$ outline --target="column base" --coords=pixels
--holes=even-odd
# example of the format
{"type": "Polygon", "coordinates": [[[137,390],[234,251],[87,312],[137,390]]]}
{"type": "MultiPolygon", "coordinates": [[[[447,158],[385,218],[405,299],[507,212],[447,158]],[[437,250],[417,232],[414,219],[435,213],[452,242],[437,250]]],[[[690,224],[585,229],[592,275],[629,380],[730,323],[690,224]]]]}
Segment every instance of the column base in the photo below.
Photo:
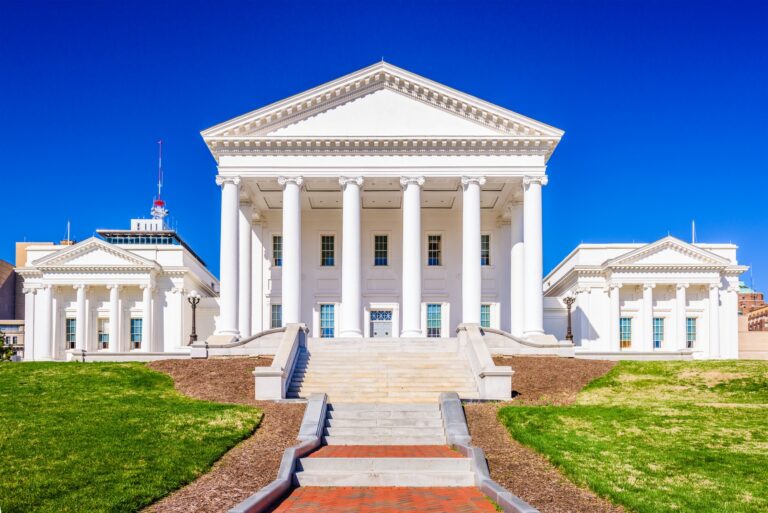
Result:
{"type": "Polygon", "coordinates": [[[412,330],[409,330],[401,332],[400,337],[401,338],[423,338],[424,334],[419,330],[420,331],[412,330]]]}
{"type": "Polygon", "coordinates": [[[340,331],[338,337],[336,338],[361,338],[363,337],[363,333],[359,330],[347,330],[343,331],[340,331]]]}

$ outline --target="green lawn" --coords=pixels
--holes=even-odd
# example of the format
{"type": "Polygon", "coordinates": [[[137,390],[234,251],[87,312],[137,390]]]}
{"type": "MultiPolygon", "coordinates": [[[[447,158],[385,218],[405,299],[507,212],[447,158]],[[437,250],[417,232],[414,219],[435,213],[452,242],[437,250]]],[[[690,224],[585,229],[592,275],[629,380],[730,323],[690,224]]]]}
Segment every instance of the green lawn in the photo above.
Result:
{"type": "Polygon", "coordinates": [[[516,439],[542,453],[572,479],[632,511],[652,513],[669,512],[768,512],[768,362],[747,361],[697,362],[622,362],[605,376],[593,382],[580,393],[573,406],[508,407],[500,408],[499,417],[516,439]]]}
{"type": "Polygon", "coordinates": [[[77,363],[6,363],[0,365],[0,508],[3,513],[22,512],[126,512],[140,509],[205,472],[222,454],[253,431],[261,419],[261,411],[249,407],[219,404],[189,399],[175,391],[170,377],[146,368],[143,364],[77,363]]]}

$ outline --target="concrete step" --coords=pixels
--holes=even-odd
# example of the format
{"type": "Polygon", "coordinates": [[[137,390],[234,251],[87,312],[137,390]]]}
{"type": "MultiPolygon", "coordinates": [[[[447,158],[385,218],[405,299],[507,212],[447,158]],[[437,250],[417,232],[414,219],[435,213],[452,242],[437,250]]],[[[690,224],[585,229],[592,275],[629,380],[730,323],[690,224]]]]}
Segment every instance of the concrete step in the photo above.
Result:
{"type": "Polygon", "coordinates": [[[374,471],[361,472],[357,471],[345,472],[321,472],[299,471],[294,474],[295,481],[299,486],[350,487],[470,487],[475,485],[474,474],[470,471],[426,472],[402,470],[386,472],[374,471]]]}
{"type": "Polygon", "coordinates": [[[350,435],[338,436],[329,436],[323,436],[323,443],[327,445],[442,445],[446,444],[446,440],[444,436],[416,436],[400,437],[378,436],[354,436],[350,435]]]}
{"type": "Polygon", "coordinates": [[[358,428],[395,427],[424,428],[442,428],[442,419],[439,416],[430,418],[328,418],[325,425],[330,428],[347,428],[351,427],[358,428]]]}
{"type": "MultiPolygon", "coordinates": [[[[336,410],[328,412],[327,420],[346,420],[359,421],[364,420],[389,421],[393,422],[400,421],[442,421],[441,415],[439,411],[379,411],[357,410],[336,410]]],[[[338,406],[344,406],[344,403],[337,403],[338,406]]]]}
{"type": "Polygon", "coordinates": [[[324,435],[334,437],[358,436],[365,437],[376,437],[383,436],[401,438],[405,438],[413,436],[433,436],[437,437],[444,436],[444,431],[442,427],[410,427],[404,426],[382,427],[372,427],[348,426],[346,427],[328,427],[324,428],[324,435]]]}
{"type": "Polygon", "coordinates": [[[334,458],[315,457],[313,458],[301,458],[296,470],[312,472],[386,472],[406,470],[416,472],[444,472],[471,471],[470,459],[466,458],[382,458],[367,457],[359,458],[334,458]]]}
{"type": "Polygon", "coordinates": [[[393,405],[384,403],[380,404],[362,403],[347,403],[343,405],[339,405],[329,402],[328,409],[331,412],[366,411],[389,412],[413,412],[417,411],[440,412],[439,404],[430,402],[426,402],[420,403],[416,402],[402,405],[393,405]]]}

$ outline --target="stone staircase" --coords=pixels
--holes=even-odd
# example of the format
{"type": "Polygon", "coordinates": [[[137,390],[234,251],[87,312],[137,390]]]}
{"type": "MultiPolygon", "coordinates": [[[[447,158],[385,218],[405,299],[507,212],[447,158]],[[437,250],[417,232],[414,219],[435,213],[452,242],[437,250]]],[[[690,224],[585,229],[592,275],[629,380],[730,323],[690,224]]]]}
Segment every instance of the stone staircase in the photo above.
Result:
{"type": "Polygon", "coordinates": [[[323,441],[327,445],[311,455],[299,460],[295,477],[298,486],[406,487],[468,487],[474,485],[474,476],[469,459],[447,447],[442,418],[438,402],[406,404],[378,403],[338,403],[329,406],[325,425],[323,441]]]}
{"type": "Polygon", "coordinates": [[[458,341],[454,339],[378,339],[309,339],[306,348],[300,351],[287,394],[288,398],[307,398],[311,393],[320,392],[328,393],[330,403],[415,403],[436,402],[440,392],[455,391],[463,398],[479,398],[477,385],[465,356],[458,351],[458,341]]]}

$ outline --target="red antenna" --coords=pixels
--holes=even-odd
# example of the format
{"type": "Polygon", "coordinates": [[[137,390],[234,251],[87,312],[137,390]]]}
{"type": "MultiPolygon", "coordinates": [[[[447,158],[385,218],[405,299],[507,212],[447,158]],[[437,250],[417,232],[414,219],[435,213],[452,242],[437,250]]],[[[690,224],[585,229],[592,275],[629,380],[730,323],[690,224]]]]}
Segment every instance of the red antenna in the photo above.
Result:
{"type": "Polygon", "coordinates": [[[158,141],[159,148],[158,169],[158,181],[157,185],[158,189],[158,193],[156,198],[153,205],[160,207],[165,207],[165,202],[161,198],[162,183],[163,179],[162,160],[162,147],[163,143],[162,139],[158,141]]]}

